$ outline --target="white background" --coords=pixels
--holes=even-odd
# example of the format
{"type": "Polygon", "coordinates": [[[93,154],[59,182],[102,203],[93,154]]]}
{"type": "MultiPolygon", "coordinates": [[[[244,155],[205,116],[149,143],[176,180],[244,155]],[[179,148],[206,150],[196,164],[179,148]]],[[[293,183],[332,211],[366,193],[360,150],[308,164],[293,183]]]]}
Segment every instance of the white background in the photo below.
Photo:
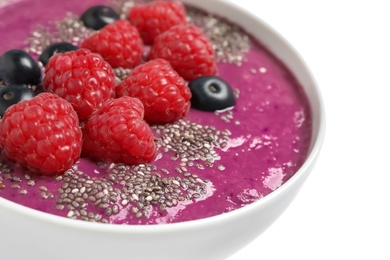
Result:
{"type": "Polygon", "coordinates": [[[318,163],[296,199],[281,217],[264,233],[258,239],[228,260],[268,260],[291,259],[309,260],[336,259],[390,259],[390,125],[390,12],[389,1],[372,0],[368,1],[329,0],[325,1],[301,0],[262,0],[258,1],[242,0],[230,0],[253,12],[285,37],[303,57],[317,80],[324,98],[327,117],[327,126],[325,142],[318,163]]]}

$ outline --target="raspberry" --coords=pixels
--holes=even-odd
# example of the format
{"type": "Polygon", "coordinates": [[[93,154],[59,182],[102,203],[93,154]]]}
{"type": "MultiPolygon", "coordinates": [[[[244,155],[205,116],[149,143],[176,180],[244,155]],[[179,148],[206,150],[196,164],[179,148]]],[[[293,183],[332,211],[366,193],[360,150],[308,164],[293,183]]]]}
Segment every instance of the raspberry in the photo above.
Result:
{"type": "Polygon", "coordinates": [[[153,134],[149,125],[143,120],[144,110],[143,106],[140,100],[130,97],[121,97],[119,98],[106,101],[100,109],[94,112],[84,127],[83,156],[96,160],[102,160],[110,162],[121,162],[132,165],[151,162],[156,157],[156,147],[153,134]]]}
{"type": "Polygon", "coordinates": [[[54,93],[70,102],[73,107],[76,111],[81,121],[87,119],[92,113],[96,109],[101,106],[103,102],[110,98],[114,95],[115,79],[115,75],[111,67],[107,62],[103,60],[101,56],[86,49],[79,49],[79,50],[62,53],[57,54],[51,58],[45,68],[45,75],[43,81],[43,86],[45,90],[54,93]]]}
{"type": "Polygon", "coordinates": [[[116,96],[130,96],[138,98],[142,101],[145,107],[145,120],[151,124],[160,124],[173,122],[185,116],[189,110],[190,104],[191,92],[187,85],[185,80],[174,70],[166,60],[160,59],[155,59],[136,67],[129,76],[116,87],[116,96]]]}
{"type": "Polygon", "coordinates": [[[185,79],[189,81],[200,76],[211,76],[216,74],[217,70],[212,46],[207,37],[203,34],[199,28],[194,25],[187,24],[185,25],[178,25],[171,28],[165,32],[157,36],[152,47],[150,55],[150,59],[160,58],[168,60],[173,68],[185,79]]]}
{"type": "Polygon", "coordinates": [[[177,1],[158,1],[148,4],[142,4],[136,5],[130,10],[128,18],[131,22],[138,30],[145,44],[150,44],[154,42],[155,37],[164,32],[173,26],[187,23],[186,18],[186,12],[184,7],[182,3],[177,1]]]}
{"type": "Polygon", "coordinates": [[[126,20],[118,20],[115,22],[105,26],[105,27],[82,42],[81,47],[89,49],[94,52],[98,53],[114,68],[132,68],[140,63],[143,51],[143,43],[137,29],[126,20]]]}
{"type": "Polygon", "coordinates": [[[10,107],[6,112],[0,123],[0,144],[8,158],[16,161],[17,163],[35,173],[50,176],[62,173],[70,168],[80,156],[82,144],[82,134],[79,124],[77,114],[69,103],[63,99],[51,93],[42,93],[29,100],[24,100],[10,107]]]}

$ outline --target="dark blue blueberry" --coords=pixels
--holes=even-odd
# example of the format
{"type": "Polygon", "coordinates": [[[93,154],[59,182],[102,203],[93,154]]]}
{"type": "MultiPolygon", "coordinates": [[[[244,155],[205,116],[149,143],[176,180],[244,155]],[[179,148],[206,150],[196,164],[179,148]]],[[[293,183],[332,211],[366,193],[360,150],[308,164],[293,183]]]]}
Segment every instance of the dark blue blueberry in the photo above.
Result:
{"type": "Polygon", "coordinates": [[[58,53],[64,53],[70,51],[76,50],[79,48],[78,47],[70,43],[66,42],[58,42],[60,43],[56,43],[52,44],[45,48],[41,55],[40,54],[39,61],[45,66],[46,66],[50,58],[54,55],[58,53]]]}
{"type": "Polygon", "coordinates": [[[235,98],[232,90],[230,86],[226,81],[219,77],[215,76],[204,76],[194,79],[188,84],[192,94],[191,102],[191,106],[196,109],[204,111],[211,111],[221,110],[235,105],[235,98]]]}
{"type": "Polygon", "coordinates": [[[41,70],[38,65],[29,54],[22,50],[15,49],[5,52],[0,58],[0,78],[2,78],[5,83],[10,84],[19,84],[34,85],[40,82],[41,78],[41,70]]]}
{"type": "Polygon", "coordinates": [[[0,88],[0,116],[3,116],[6,110],[11,106],[23,100],[28,100],[34,97],[35,95],[34,91],[24,85],[9,85],[1,87],[0,88]]]}
{"type": "Polygon", "coordinates": [[[88,9],[81,15],[81,19],[86,27],[96,30],[98,30],[102,29],[105,25],[110,24],[114,22],[120,18],[120,17],[112,8],[105,6],[97,5],[99,6],[93,6],[88,9]]]}

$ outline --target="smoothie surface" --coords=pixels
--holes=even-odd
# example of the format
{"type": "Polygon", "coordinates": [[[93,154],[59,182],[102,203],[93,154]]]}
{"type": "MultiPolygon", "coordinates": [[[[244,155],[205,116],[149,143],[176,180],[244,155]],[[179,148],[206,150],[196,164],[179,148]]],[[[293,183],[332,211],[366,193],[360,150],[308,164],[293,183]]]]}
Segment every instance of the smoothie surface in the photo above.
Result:
{"type": "MultiPolygon", "coordinates": [[[[31,208],[60,216],[82,220],[118,224],[156,224],[180,222],[204,218],[228,212],[242,207],[264,197],[281,186],[299,170],[307,156],[311,140],[312,124],[309,103],[301,87],[289,70],[256,40],[249,37],[250,47],[242,53],[244,58],[241,63],[218,60],[218,76],[229,82],[236,94],[236,105],[223,111],[205,112],[192,109],[184,119],[168,125],[153,126],[159,153],[155,161],[147,165],[133,166],[95,162],[82,158],[64,175],[56,177],[45,177],[32,174],[0,155],[0,197],[31,208]]],[[[0,44],[0,54],[10,49],[25,49],[29,45],[25,42],[39,25],[53,30],[53,23],[64,19],[68,13],[78,16],[91,5],[106,4],[105,0],[66,1],[53,0],[25,1],[0,1],[0,34],[3,40],[0,44]]]]}

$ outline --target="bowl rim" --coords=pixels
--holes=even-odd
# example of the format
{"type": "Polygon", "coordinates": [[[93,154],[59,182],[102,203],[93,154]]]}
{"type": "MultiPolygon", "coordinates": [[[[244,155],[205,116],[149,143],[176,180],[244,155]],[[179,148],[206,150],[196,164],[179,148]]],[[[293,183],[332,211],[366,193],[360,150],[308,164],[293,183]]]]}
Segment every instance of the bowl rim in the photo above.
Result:
{"type": "MultiPolygon", "coordinates": [[[[287,47],[294,59],[302,65],[304,72],[311,82],[311,89],[313,92],[315,103],[309,97],[309,103],[312,111],[315,105],[317,108],[317,123],[313,121],[313,125],[311,145],[306,160],[297,172],[287,181],[278,188],[266,196],[240,208],[229,212],[205,218],[175,223],[146,225],[126,225],[96,223],[79,220],[75,220],[60,216],[44,212],[27,207],[0,197],[0,207],[16,214],[24,215],[30,219],[64,227],[70,229],[78,229],[103,233],[131,234],[144,233],[142,234],[161,233],[168,231],[179,231],[197,228],[203,226],[209,226],[218,223],[223,223],[247,213],[259,207],[263,207],[275,200],[283,193],[296,183],[314,165],[322,146],[325,134],[325,113],[323,101],[319,88],[310,70],[303,59],[291,44],[282,36],[277,31],[271,27],[258,16],[244,9],[231,1],[221,0],[215,0],[211,1],[205,0],[199,0],[195,1],[187,0],[180,0],[184,3],[192,6],[201,8],[207,6],[213,6],[211,14],[222,15],[222,10],[229,10],[237,13],[241,17],[245,17],[257,25],[261,27],[270,34],[274,35],[275,39],[287,47]]],[[[239,21],[235,22],[240,26],[242,26],[239,21]]],[[[263,43],[263,39],[256,39],[258,40],[263,43]]],[[[283,58],[279,59],[283,62],[283,58]]]]}

